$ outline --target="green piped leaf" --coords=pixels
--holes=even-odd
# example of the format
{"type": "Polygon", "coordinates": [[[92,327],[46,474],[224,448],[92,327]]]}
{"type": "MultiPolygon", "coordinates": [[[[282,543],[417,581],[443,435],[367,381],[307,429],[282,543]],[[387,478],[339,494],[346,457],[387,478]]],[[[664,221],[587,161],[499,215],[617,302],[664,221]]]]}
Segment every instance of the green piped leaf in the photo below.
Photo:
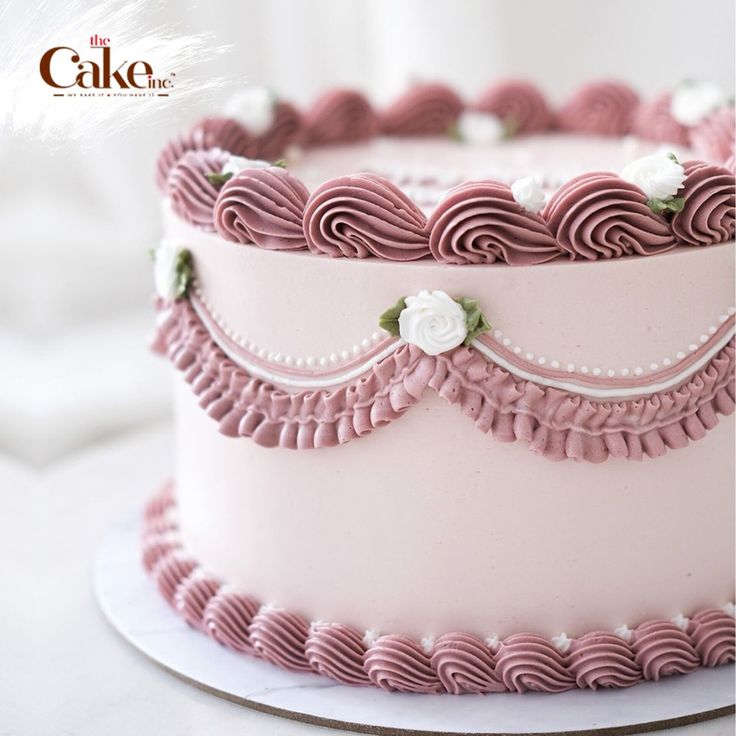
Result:
{"type": "Polygon", "coordinates": [[[684,207],[685,201],[684,197],[678,197],[665,200],[659,199],[651,199],[647,200],[647,204],[655,214],[673,213],[677,213],[682,211],[684,207]]]}
{"type": "Polygon", "coordinates": [[[175,284],[174,298],[178,299],[186,295],[192,280],[194,271],[192,255],[189,250],[183,249],[177,254],[175,262],[175,271],[176,275],[175,284]]]}
{"type": "Polygon", "coordinates": [[[211,185],[216,186],[221,186],[229,180],[233,176],[233,172],[224,173],[212,172],[204,174],[211,185]]]}
{"type": "Polygon", "coordinates": [[[399,317],[401,313],[406,307],[405,297],[402,297],[397,301],[395,305],[388,309],[380,315],[378,325],[392,336],[399,336],[399,317]]]}
{"type": "Polygon", "coordinates": [[[672,152],[667,152],[666,156],[675,163],[678,164],[680,163],[676,155],[672,152]]]}
{"type": "Polygon", "coordinates": [[[273,162],[273,166],[281,168],[287,168],[287,163],[285,158],[281,158],[273,162]]]}
{"type": "Polygon", "coordinates": [[[503,139],[505,140],[514,137],[518,131],[520,126],[520,123],[517,117],[513,115],[510,115],[502,120],[503,128],[503,139]]]}
{"type": "Polygon", "coordinates": [[[450,139],[457,141],[463,141],[460,131],[458,123],[454,121],[447,127],[447,134],[450,139]]]}
{"type": "Polygon", "coordinates": [[[466,321],[467,333],[463,345],[468,346],[475,337],[488,331],[491,329],[491,325],[484,316],[476,299],[462,297],[454,300],[462,307],[466,314],[466,321]]]}

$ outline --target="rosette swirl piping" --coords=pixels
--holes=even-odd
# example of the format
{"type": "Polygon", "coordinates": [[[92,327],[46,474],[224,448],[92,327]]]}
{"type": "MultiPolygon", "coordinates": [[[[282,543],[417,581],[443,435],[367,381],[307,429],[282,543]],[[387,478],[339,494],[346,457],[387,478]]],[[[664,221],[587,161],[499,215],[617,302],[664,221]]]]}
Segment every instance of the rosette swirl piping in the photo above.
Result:
{"type": "Polygon", "coordinates": [[[552,115],[542,94],[535,86],[528,82],[519,80],[509,80],[491,86],[479,97],[474,106],[477,110],[491,114],[502,120],[513,129],[514,134],[527,134],[540,132],[550,127],[552,120],[552,115]]]}
{"type": "Polygon", "coordinates": [[[310,251],[335,257],[364,258],[371,255],[390,260],[401,261],[416,260],[429,255],[426,228],[426,218],[414,203],[390,181],[375,174],[367,173],[333,179],[320,186],[311,196],[305,208],[303,226],[310,251]]]}
{"type": "Polygon", "coordinates": [[[653,213],[647,204],[646,197],[638,187],[609,172],[593,172],[578,176],[560,187],[552,196],[542,214],[561,248],[568,252],[571,259],[582,258],[590,260],[619,257],[633,254],[650,255],[671,249],[677,244],[665,219],[653,213]]]}
{"type": "Polygon", "coordinates": [[[566,130],[592,134],[612,136],[623,136],[632,129],[633,117],[638,105],[638,96],[628,85],[614,81],[604,81],[585,85],[573,95],[558,113],[557,120],[560,127],[566,130]]]}
{"type": "Polygon", "coordinates": [[[385,110],[381,117],[381,129],[384,134],[398,136],[416,136],[445,135],[457,119],[463,107],[463,103],[455,92],[443,84],[431,83],[418,85],[410,89],[385,110]]]}
{"type": "Polygon", "coordinates": [[[226,240],[243,243],[251,243],[268,250],[299,250],[307,247],[302,228],[303,213],[309,195],[302,182],[284,169],[277,167],[246,169],[233,176],[222,188],[215,204],[214,215],[215,228],[226,240]]]}
{"type": "Polygon", "coordinates": [[[523,209],[515,200],[509,188],[500,182],[490,181],[467,182],[454,188],[441,200],[431,215],[428,224],[430,231],[429,248],[435,260],[445,263],[461,264],[474,263],[492,263],[498,260],[514,265],[528,265],[546,262],[558,257],[563,253],[542,218],[523,209]]]}

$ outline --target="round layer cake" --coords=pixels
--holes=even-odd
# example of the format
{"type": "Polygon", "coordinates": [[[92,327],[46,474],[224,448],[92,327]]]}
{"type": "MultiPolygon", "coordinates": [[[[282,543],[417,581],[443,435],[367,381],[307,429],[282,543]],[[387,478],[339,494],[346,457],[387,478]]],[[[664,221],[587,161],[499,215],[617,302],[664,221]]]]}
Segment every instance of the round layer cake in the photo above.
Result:
{"type": "Polygon", "coordinates": [[[305,112],[254,89],[235,98],[226,117],[205,119],[165,147],[156,169],[164,197],[165,236],[155,261],[159,313],[154,347],[176,367],[176,476],[148,506],[144,522],[144,563],[162,592],[190,624],[224,645],[288,668],[397,691],[465,693],[619,687],[734,661],[734,454],[734,198],[732,107],[692,110],[700,98],[689,89],[642,103],[630,88],[612,81],[587,85],[556,110],[527,82],[494,84],[471,105],[440,84],[418,86],[381,112],[355,91],[330,91],[305,112]]]}

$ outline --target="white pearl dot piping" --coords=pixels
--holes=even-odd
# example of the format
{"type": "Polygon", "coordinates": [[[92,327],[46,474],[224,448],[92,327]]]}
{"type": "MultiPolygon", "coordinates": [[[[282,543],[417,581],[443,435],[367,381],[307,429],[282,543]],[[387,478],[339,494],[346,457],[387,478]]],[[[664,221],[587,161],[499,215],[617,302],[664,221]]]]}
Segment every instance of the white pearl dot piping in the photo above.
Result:
{"type": "MultiPolygon", "coordinates": [[[[609,378],[614,378],[618,376],[626,378],[632,375],[640,377],[646,372],[655,373],[663,368],[671,367],[675,361],[672,357],[667,356],[658,361],[653,361],[643,366],[617,368],[583,365],[579,366],[571,362],[566,363],[557,359],[550,360],[544,357],[536,358],[536,363],[541,366],[548,366],[556,370],[562,367],[569,373],[578,373],[586,376],[591,375],[599,377],[604,375],[609,378]]],[[[491,334],[494,339],[504,347],[509,349],[514,355],[521,356],[529,362],[535,361],[535,353],[527,351],[499,329],[495,329],[491,334]]],[[[712,337],[719,329],[714,323],[707,328],[707,333],[701,334],[698,339],[698,343],[692,342],[687,347],[687,352],[679,351],[675,354],[676,361],[682,361],[687,357],[687,353],[694,353],[712,337]]],[[[718,321],[721,325],[736,313],[736,308],[732,307],[718,317],[718,321]]]]}
{"type": "Polygon", "coordinates": [[[318,356],[296,356],[275,351],[271,351],[235,333],[219,313],[215,311],[199,285],[196,281],[193,286],[194,293],[213,321],[219,328],[225,336],[260,359],[272,364],[300,368],[306,367],[311,369],[318,368],[324,369],[336,367],[345,363],[370,351],[388,337],[388,333],[382,330],[376,330],[369,336],[354,344],[350,348],[332,352],[326,355],[318,356]]]}

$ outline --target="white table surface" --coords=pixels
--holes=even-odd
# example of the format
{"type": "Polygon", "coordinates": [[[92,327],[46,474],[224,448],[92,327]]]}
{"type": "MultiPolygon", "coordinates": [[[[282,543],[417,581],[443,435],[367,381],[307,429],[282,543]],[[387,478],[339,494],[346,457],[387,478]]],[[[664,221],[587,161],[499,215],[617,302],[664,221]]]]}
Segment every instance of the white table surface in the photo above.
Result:
{"type": "MultiPolygon", "coordinates": [[[[0,456],[0,486],[3,502],[0,518],[0,580],[4,581],[0,610],[0,735],[127,736],[203,734],[221,736],[250,734],[281,736],[341,733],[272,717],[223,701],[182,682],[164,672],[128,645],[113,631],[98,610],[92,594],[91,574],[93,555],[108,526],[146,498],[172,467],[172,443],[169,428],[162,426],[103,443],[57,462],[41,476],[11,458],[0,456]]],[[[731,736],[736,728],[733,717],[664,732],[672,736],[731,736]]]]}

